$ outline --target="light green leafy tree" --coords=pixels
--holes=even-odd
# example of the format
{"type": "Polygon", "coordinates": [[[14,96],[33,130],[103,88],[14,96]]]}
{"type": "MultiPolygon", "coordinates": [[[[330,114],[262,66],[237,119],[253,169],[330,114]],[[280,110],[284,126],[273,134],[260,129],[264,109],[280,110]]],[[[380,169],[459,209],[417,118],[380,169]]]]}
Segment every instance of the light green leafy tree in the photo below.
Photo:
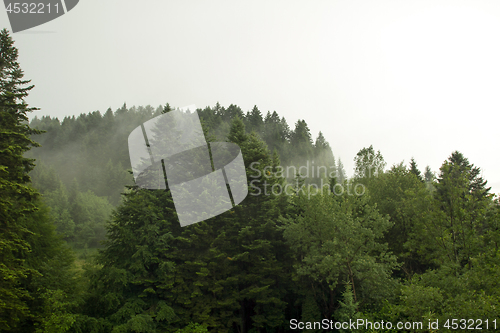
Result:
{"type": "Polygon", "coordinates": [[[351,287],[354,303],[360,303],[358,311],[369,309],[384,299],[393,297],[393,288],[396,282],[391,279],[392,271],[397,267],[396,258],[387,251],[387,245],[383,243],[384,233],[392,226],[388,218],[379,214],[374,205],[370,205],[367,196],[350,196],[346,194],[339,196],[309,188],[294,197],[295,212],[284,220],[284,237],[295,255],[295,278],[305,288],[304,295],[311,293],[315,297],[309,300],[309,306],[315,302],[320,310],[316,318],[302,318],[309,320],[318,320],[322,318],[331,318],[340,306],[340,301],[344,301],[342,294],[344,290],[343,282],[347,280],[351,287]]]}
{"type": "Polygon", "coordinates": [[[384,171],[386,164],[383,157],[379,151],[376,152],[371,144],[370,147],[361,149],[357,154],[354,160],[355,164],[354,173],[355,171],[354,177],[359,179],[364,178],[369,179],[381,175],[384,171]]]}

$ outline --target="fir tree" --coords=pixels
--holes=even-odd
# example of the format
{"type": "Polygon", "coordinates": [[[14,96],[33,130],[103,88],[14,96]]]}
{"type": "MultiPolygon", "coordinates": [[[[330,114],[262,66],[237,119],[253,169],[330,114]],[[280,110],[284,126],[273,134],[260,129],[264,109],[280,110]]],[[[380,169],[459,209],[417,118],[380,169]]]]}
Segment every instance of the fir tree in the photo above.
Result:
{"type": "Polygon", "coordinates": [[[313,144],[310,131],[307,124],[306,124],[305,120],[298,120],[295,126],[295,130],[291,134],[290,142],[292,146],[296,153],[302,161],[306,161],[311,159],[313,154],[313,144]]]}
{"type": "Polygon", "coordinates": [[[245,130],[245,126],[242,120],[237,115],[232,121],[230,131],[228,137],[228,141],[240,145],[244,143],[247,139],[247,135],[245,130]]]}
{"type": "Polygon", "coordinates": [[[412,156],[410,163],[410,172],[416,176],[419,180],[423,182],[424,180],[419,169],[418,168],[416,162],[412,156]]]}
{"type": "Polygon", "coordinates": [[[28,107],[24,100],[33,86],[26,86],[31,81],[23,80],[24,75],[17,61],[18,51],[13,45],[13,41],[5,28],[0,33],[0,222],[0,278],[0,330],[9,330],[16,326],[19,322],[29,316],[29,309],[26,302],[30,298],[28,292],[21,287],[22,279],[37,273],[24,265],[24,258],[28,255],[30,247],[25,238],[32,232],[22,223],[23,219],[36,211],[35,199],[38,195],[36,191],[29,187],[30,178],[28,174],[34,167],[33,159],[24,158],[23,154],[32,147],[37,145],[29,136],[38,132],[27,125],[27,113],[37,109],[28,107]]]}
{"type": "Polygon", "coordinates": [[[264,124],[264,122],[261,111],[258,109],[256,105],[255,105],[252,110],[252,111],[247,113],[246,118],[246,119],[248,125],[249,131],[254,131],[260,135],[261,135],[262,128],[264,124]]]}
{"type": "Polygon", "coordinates": [[[30,178],[28,174],[34,167],[34,161],[23,156],[29,149],[38,145],[29,137],[40,132],[32,129],[27,123],[27,113],[36,109],[27,106],[24,100],[33,86],[25,86],[30,82],[22,79],[24,75],[17,61],[18,53],[6,29],[0,31],[0,257],[0,330],[4,332],[66,331],[73,322],[73,316],[67,312],[71,306],[66,299],[74,286],[72,275],[69,270],[72,264],[71,254],[55,233],[53,222],[48,217],[48,212],[38,200],[39,196],[37,191],[30,187],[30,178]]]}

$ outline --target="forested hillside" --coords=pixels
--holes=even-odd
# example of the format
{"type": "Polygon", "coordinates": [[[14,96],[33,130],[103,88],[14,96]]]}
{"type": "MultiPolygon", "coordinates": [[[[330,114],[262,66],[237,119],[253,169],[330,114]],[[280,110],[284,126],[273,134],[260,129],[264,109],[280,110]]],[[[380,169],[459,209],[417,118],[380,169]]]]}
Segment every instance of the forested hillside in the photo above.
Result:
{"type": "MultiPolygon", "coordinates": [[[[75,117],[67,117],[61,120],[47,116],[36,117],[31,121],[30,126],[46,133],[33,137],[42,146],[26,154],[37,160],[37,167],[31,174],[34,186],[40,190],[49,206],[59,232],[64,235],[66,240],[77,247],[96,247],[105,238],[105,223],[113,208],[121,202],[121,195],[126,186],[133,185],[128,147],[128,136],[133,129],[148,120],[170,110],[170,105],[160,106],[155,109],[151,106],[127,108],[125,104],[114,112],[110,108],[103,114],[97,111],[75,117]]],[[[240,118],[249,133],[254,132],[257,137],[265,142],[270,153],[275,151],[286,162],[282,165],[295,166],[282,173],[292,181],[301,166],[313,162],[315,167],[324,166],[323,175],[325,185],[328,175],[337,172],[336,163],[330,147],[320,132],[314,143],[307,123],[303,119],[296,123],[294,131],[290,129],[284,118],[280,118],[276,112],[269,113],[264,118],[257,106],[245,114],[240,108],[234,105],[225,108],[218,105],[197,110],[209,137],[216,141],[226,141],[228,136],[232,119],[240,118]]],[[[321,184],[321,176],[314,175],[306,181],[321,184]]]]}
{"type": "Polygon", "coordinates": [[[500,331],[500,204],[481,177],[480,169],[458,151],[451,152],[436,175],[428,167],[422,175],[415,160],[387,167],[383,154],[372,147],[361,147],[355,158],[354,176],[348,179],[321,132],[314,142],[305,120],[298,120],[293,131],[276,112],[264,114],[256,107],[246,113],[235,105],[207,107],[199,110],[207,141],[234,142],[241,148],[250,192],[244,201],[227,212],[193,225],[180,227],[170,190],[145,190],[134,185],[126,140],[131,131],[146,120],[172,111],[171,106],[122,108],[64,118],[36,117],[28,125],[26,113],[34,111],[23,102],[31,88],[23,78],[11,38],[4,29],[0,35],[0,194],[0,330],[7,332],[235,332],[390,332],[436,332],[436,322],[441,332],[466,330],[472,324],[489,332],[500,331]],[[94,255],[79,257],[77,266],[73,250],[100,248],[94,255]],[[359,326],[341,324],[355,321],[359,326]]]}

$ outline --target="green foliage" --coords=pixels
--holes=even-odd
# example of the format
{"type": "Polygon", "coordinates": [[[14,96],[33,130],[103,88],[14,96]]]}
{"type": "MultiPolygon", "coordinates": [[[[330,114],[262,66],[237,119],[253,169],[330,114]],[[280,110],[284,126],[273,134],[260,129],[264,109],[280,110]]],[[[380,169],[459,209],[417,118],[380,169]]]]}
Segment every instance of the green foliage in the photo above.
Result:
{"type": "Polygon", "coordinates": [[[298,213],[285,219],[284,236],[296,256],[294,277],[304,285],[313,285],[313,289],[307,288],[305,294],[313,292],[318,302],[322,304],[322,318],[330,318],[340,306],[342,281],[348,280],[351,285],[355,303],[362,301],[369,308],[383,299],[391,296],[395,282],[391,280],[391,273],[397,266],[395,257],[388,253],[386,245],[380,242],[384,234],[392,224],[377,212],[374,206],[370,205],[366,196],[339,196],[308,188],[294,198],[298,213]]]}
{"type": "MultiPolygon", "coordinates": [[[[359,303],[355,302],[351,283],[348,280],[345,284],[345,290],[342,295],[343,300],[339,301],[340,307],[335,311],[334,316],[338,322],[349,322],[350,320],[354,321],[363,317],[358,313],[359,303]]],[[[339,332],[346,332],[349,330],[341,329],[340,328],[339,332]]]]}
{"type": "Polygon", "coordinates": [[[149,119],[172,110],[171,105],[122,108],[63,118],[37,117],[27,126],[28,105],[23,101],[32,87],[23,78],[11,37],[4,29],[0,34],[0,274],[0,330],[7,332],[276,332],[287,332],[292,317],[311,322],[325,318],[337,321],[363,319],[391,321],[424,321],[438,319],[443,323],[450,318],[500,318],[500,202],[493,199],[478,169],[456,150],[443,164],[437,178],[428,166],[422,175],[413,158],[407,168],[401,162],[386,172],[384,158],[371,147],[361,149],[355,157],[355,175],[350,180],[320,131],[314,142],[305,120],[299,120],[292,131],[276,112],[264,114],[255,106],[246,114],[237,105],[208,107],[198,110],[207,141],[231,141],[241,146],[248,179],[249,195],[242,203],[217,217],[181,228],[169,189],[153,191],[133,187],[127,143],[130,131],[149,119]],[[313,168],[326,167],[326,171],[305,177],[296,176],[295,186],[278,194],[270,189],[286,187],[291,180],[276,175],[281,165],[313,168]],[[75,269],[73,254],[63,240],[84,249],[105,245],[95,257],[87,257],[82,269],[75,269]],[[47,132],[39,137],[43,147],[27,151],[38,144],[29,138],[43,130],[47,132]],[[342,186],[343,193],[328,192],[328,181],[331,189],[342,186]],[[352,190],[358,186],[363,189],[363,195],[352,190]],[[38,158],[36,169],[31,158],[38,158]]]}
{"type": "MultiPolygon", "coordinates": [[[[208,331],[231,332],[284,332],[290,318],[299,318],[303,321],[318,321],[325,317],[340,320],[363,318],[370,320],[409,320],[444,319],[448,316],[496,316],[497,303],[498,245],[500,241],[498,203],[493,202],[473,166],[464,158],[454,157],[456,167],[444,165],[437,183],[428,167],[423,180],[414,160],[406,167],[401,163],[384,172],[385,163],[380,152],[375,153],[373,147],[362,149],[356,158],[356,176],[348,180],[340,160],[336,166],[331,150],[321,133],[313,145],[306,122],[299,121],[294,132],[289,132],[275,113],[268,113],[264,120],[256,107],[245,116],[237,106],[232,105],[226,109],[218,105],[199,111],[208,141],[226,140],[237,143],[242,149],[249,185],[250,196],[230,211],[208,220],[183,228],[179,226],[169,191],[147,191],[132,187],[126,193],[108,225],[108,241],[94,265],[85,268],[89,288],[82,314],[74,316],[73,331],[158,332],[208,331]],[[287,180],[276,176],[283,155],[299,167],[309,157],[320,165],[332,164],[336,172],[329,185],[344,186],[342,194],[331,193],[317,186],[325,175],[297,179],[296,187],[278,195],[269,190],[274,186],[285,186],[287,180]],[[293,141],[304,150],[304,156],[289,154],[293,141]],[[450,217],[464,219],[462,224],[451,226],[450,217]],[[363,187],[364,196],[354,191],[355,186],[363,187]],[[272,155],[267,147],[275,147],[272,155]]],[[[68,202],[79,202],[80,213],[71,216],[86,216],[81,206],[94,200],[83,196],[77,185],[68,191],[68,202]]],[[[125,106],[117,114],[123,116],[133,114],[125,106]]]]}
{"type": "MultiPolygon", "coordinates": [[[[40,133],[27,125],[27,113],[36,109],[28,107],[24,100],[33,86],[25,86],[30,82],[22,80],[23,73],[17,62],[18,53],[11,38],[5,29],[0,32],[0,219],[0,331],[5,332],[66,332],[74,322],[74,313],[80,301],[79,291],[76,282],[77,278],[73,270],[73,257],[70,250],[56,233],[53,221],[46,206],[39,199],[39,193],[30,186],[30,178],[28,174],[34,167],[34,160],[24,157],[24,153],[37,145],[29,136],[40,133]]],[[[53,173],[47,173],[45,178],[39,180],[49,189],[55,192],[61,189],[53,173]]]]}
{"type": "Polygon", "coordinates": [[[6,29],[0,32],[0,221],[2,221],[0,228],[0,327],[2,331],[21,332],[33,332],[41,327],[46,327],[49,332],[55,327],[63,328],[68,326],[71,316],[66,314],[69,309],[63,310],[59,319],[50,318],[47,308],[51,307],[55,311],[60,304],[69,305],[63,300],[71,291],[71,275],[69,271],[72,259],[68,251],[56,235],[43,207],[37,200],[38,193],[29,186],[30,180],[28,174],[34,167],[33,160],[25,157],[24,153],[37,144],[29,136],[38,132],[27,125],[27,113],[36,109],[28,107],[24,100],[33,86],[25,86],[30,82],[23,80],[23,73],[17,61],[18,53],[6,29]]]}
{"type": "Polygon", "coordinates": [[[419,219],[419,231],[415,232],[414,239],[411,246],[425,256],[429,262],[435,265],[453,264],[462,267],[471,265],[471,259],[483,251],[483,240],[481,236],[485,230],[491,230],[489,224],[493,221],[487,217],[491,208],[491,196],[485,186],[486,182],[478,177],[479,169],[473,167],[460,153],[454,152],[448,161],[445,161],[440,169],[440,177],[435,185],[436,191],[423,214],[419,219]]]}
{"type": "Polygon", "coordinates": [[[176,333],[203,333],[208,332],[207,328],[205,326],[195,323],[190,323],[189,325],[182,329],[177,330],[176,333]]]}
{"type": "Polygon", "coordinates": [[[69,239],[74,236],[75,225],[70,213],[70,205],[68,195],[66,188],[57,175],[53,168],[48,168],[40,162],[35,169],[31,172],[31,176],[33,179],[33,187],[40,189],[44,203],[51,209],[49,213],[55,224],[57,232],[64,235],[65,239],[69,239]]]}
{"type": "Polygon", "coordinates": [[[43,299],[45,307],[43,313],[46,319],[43,322],[36,330],[37,333],[54,333],[67,332],[71,327],[75,321],[76,315],[68,311],[68,306],[74,305],[67,301],[68,296],[61,290],[50,290],[43,294],[41,298],[43,299]]]}
{"type": "Polygon", "coordinates": [[[434,189],[433,183],[434,183],[436,177],[435,176],[434,172],[432,172],[429,166],[426,166],[425,172],[424,175],[424,181],[426,185],[426,187],[429,191],[433,191],[434,189]]]}
{"type": "Polygon", "coordinates": [[[402,163],[393,166],[390,170],[372,179],[369,183],[368,191],[370,194],[370,201],[377,206],[379,212],[384,215],[389,216],[393,224],[385,235],[385,239],[389,245],[389,249],[398,256],[399,261],[402,262],[400,276],[410,277],[415,272],[419,272],[426,269],[426,267],[417,253],[411,253],[408,251],[407,244],[415,230],[418,218],[423,214],[427,217],[426,213],[429,208],[430,194],[422,183],[411,169],[409,171],[402,163]]]}
{"type": "Polygon", "coordinates": [[[34,168],[33,160],[24,157],[23,154],[37,144],[29,138],[35,131],[25,123],[27,119],[27,113],[36,109],[28,107],[24,100],[33,86],[25,86],[30,82],[22,79],[24,75],[17,61],[18,51],[13,45],[13,41],[5,28],[0,33],[0,219],[1,223],[0,228],[0,330],[8,330],[18,325],[18,323],[29,316],[29,308],[26,303],[30,298],[30,294],[20,285],[23,280],[36,272],[24,265],[24,259],[30,250],[30,245],[24,238],[32,232],[19,221],[36,210],[35,200],[38,193],[28,186],[30,179],[27,173],[34,168]]]}
{"type": "Polygon", "coordinates": [[[414,174],[420,181],[423,181],[423,178],[419,169],[418,169],[416,161],[415,161],[413,157],[410,162],[410,172],[414,174]]]}
{"type": "MultiPolygon", "coordinates": [[[[313,157],[313,152],[314,148],[309,127],[304,120],[298,120],[295,126],[295,130],[291,133],[290,138],[290,143],[293,148],[299,157],[304,160],[311,160],[313,157]]],[[[297,165],[297,162],[293,163],[297,165]]]]}
{"type": "Polygon", "coordinates": [[[376,177],[382,174],[386,165],[386,164],[379,150],[376,152],[371,144],[370,147],[361,149],[357,154],[358,155],[354,158],[355,166],[355,178],[362,179],[360,178],[365,178],[369,179],[373,177],[376,177]]]}
{"type": "Polygon", "coordinates": [[[73,242],[74,242],[77,247],[99,247],[105,239],[106,231],[106,223],[113,209],[112,205],[107,200],[105,197],[99,197],[90,191],[85,192],[76,192],[74,199],[69,202],[70,206],[70,213],[72,218],[75,222],[75,227],[74,236],[68,239],[73,242]]]}
{"type": "Polygon", "coordinates": [[[486,182],[479,178],[479,169],[474,167],[458,152],[454,152],[448,160],[443,163],[438,181],[435,185],[436,192],[428,194],[416,211],[421,213],[417,217],[406,246],[411,252],[419,254],[421,259],[428,264],[428,269],[411,277],[402,290],[401,302],[398,308],[402,315],[411,319],[438,319],[443,322],[453,318],[477,318],[484,319],[497,317],[499,308],[498,281],[496,277],[499,272],[499,250],[497,241],[499,236],[498,202],[493,201],[485,186],[486,182]]]}
{"type": "Polygon", "coordinates": [[[56,227],[57,232],[63,235],[65,240],[72,244],[77,248],[99,247],[105,238],[106,230],[106,223],[111,214],[113,207],[108,201],[107,197],[98,197],[91,191],[81,192],[78,184],[76,180],[71,183],[68,191],[51,166],[50,169],[41,163],[31,174],[34,180],[33,186],[41,189],[42,196],[43,200],[50,209],[50,214],[56,227]]]}
{"type": "Polygon", "coordinates": [[[340,158],[339,157],[338,161],[336,173],[336,182],[340,184],[343,184],[346,179],[347,181],[347,176],[340,158]]]}
{"type": "Polygon", "coordinates": [[[30,232],[25,239],[31,249],[24,259],[24,264],[32,273],[21,280],[21,286],[29,295],[26,304],[29,310],[29,314],[12,332],[64,332],[73,324],[75,312],[81,301],[80,290],[78,286],[78,278],[74,270],[74,260],[73,253],[57,234],[47,209],[41,201],[37,203],[38,210],[23,219],[23,223],[30,232]]]}
{"type": "Polygon", "coordinates": [[[247,126],[249,130],[249,131],[253,131],[260,134],[263,128],[264,122],[261,111],[258,109],[256,105],[255,105],[252,110],[252,111],[247,113],[246,118],[247,126]]]}
{"type": "MultiPolygon", "coordinates": [[[[252,327],[278,327],[283,323],[285,303],[281,300],[285,294],[286,277],[284,269],[287,257],[286,248],[275,224],[282,204],[277,196],[250,196],[232,210],[214,218],[183,228],[179,225],[169,191],[152,191],[133,188],[125,196],[124,204],[118,207],[108,228],[108,242],[96,261],[101,266],[88,270],[87,276],[91,283],[85,311],[86,316],[102,318],[111,324],[117,332],[141,331],[175,331],[191,322],[203,323],[204,326],[222,331],[228,331],[238,327],[246,332],[252,327]]],[[[261,192],[267,185],[278,184],[281,180],[263,172],[266,165],[276,166],[279,162],[277,155],[272,158],[264,143],[253,133],[247,136],[244,124],[236,117],[230,129],[230,137],[240,145],[250,178],[261,192]],[[253,162],[260,162],[259,176],[249,166],[253,162]]]]}

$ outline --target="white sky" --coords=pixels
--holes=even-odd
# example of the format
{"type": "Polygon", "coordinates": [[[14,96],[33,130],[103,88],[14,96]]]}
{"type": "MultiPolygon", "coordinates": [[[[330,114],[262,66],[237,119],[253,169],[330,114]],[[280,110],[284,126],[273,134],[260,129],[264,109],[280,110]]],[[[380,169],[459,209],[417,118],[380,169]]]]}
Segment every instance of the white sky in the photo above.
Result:
{"type": "MultiPolygon", "coordinates": [[[[275,110],[286,119],[292,129],[297,119],[305,119],[315,138],[321,130],[332,147],[335,156],[341,158],[348,173],[352,174],[353,158],[360,149],[371,144],[382,153],[389,166],[414,157],[422,171],[428,164],[435,172],[454,150],[458,150],[483,171],[483,176],[496,193],[500,193],[499,153],[494,153],[500,141],[500,41],[500,1],[401,1],[330,1],[238,1],[82,0],[75,8],[60,18],[13,36],[20,53],[20,65],[35,86],[27,100],[30,105],[42,108],[35,114],[62,117],[98,110],[116,109],[126,102],[128,106],[169,104],[178,107],[195,103],[198,107],[213,106],[218,101],[224,106],[237,103],[246,112],[256,104],[263,113],[275,110]]],[[[10,28],[6,12],[0,9],[0,27],[10,28]]]]}

